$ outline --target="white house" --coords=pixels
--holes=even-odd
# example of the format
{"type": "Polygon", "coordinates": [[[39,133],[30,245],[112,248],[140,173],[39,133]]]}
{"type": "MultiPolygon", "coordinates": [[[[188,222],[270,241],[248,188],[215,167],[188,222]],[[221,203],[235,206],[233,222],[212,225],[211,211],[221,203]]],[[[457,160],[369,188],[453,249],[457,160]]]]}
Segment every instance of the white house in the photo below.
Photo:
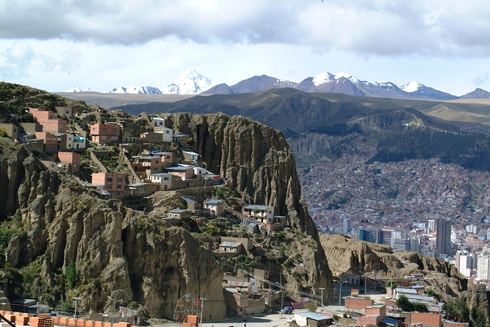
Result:
{"type": "Polygon", "coordinates": [[[203,202],[205,211],[209,211],[210,214],[216,216],[220,216],[224,211],[223,201],[216,199],[210,199],[203,202]]]}
{"type": "Polygon", "coordinates": [[[159,185],[159,190],[164,190],[164,191],[173,189],[172,188],[172,174],[168,173],[158,173],[154,174],[151,174],[150,177],[151,182],[155,184],[159,185]]]}

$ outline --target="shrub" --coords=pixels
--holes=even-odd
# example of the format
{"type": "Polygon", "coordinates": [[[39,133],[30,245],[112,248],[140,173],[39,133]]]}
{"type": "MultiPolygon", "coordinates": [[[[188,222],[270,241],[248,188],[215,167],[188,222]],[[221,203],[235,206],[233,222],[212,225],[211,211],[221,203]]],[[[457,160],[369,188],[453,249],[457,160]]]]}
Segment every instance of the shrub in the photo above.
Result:
{"type": "Polygon", "coordinates": [[[77,279],[77,274],[76,267],[75,263],[71,262],[66,268],[66,280],[70,289],[73,289],[76,283],[77,279]]]}

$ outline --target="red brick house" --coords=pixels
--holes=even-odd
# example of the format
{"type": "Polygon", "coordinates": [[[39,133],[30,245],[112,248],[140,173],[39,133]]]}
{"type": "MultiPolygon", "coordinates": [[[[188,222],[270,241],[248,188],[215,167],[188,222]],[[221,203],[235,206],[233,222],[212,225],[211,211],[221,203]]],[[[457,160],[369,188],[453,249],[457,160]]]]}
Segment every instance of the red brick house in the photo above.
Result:
{"type": "Polygon", "coordinates": [[[60,161],[64,168],[65,167],[68,172],[73,173],[79,172],[80,168],[81,156],[80,154],[76,152],[61,151],[59,152],[58,153],[58,157],[60,161]]]}
{"type": "Polygon", "coordinates": [[[98,123],[90,126],[90,134],[94,142],[101,144],[105,144],[113,142],[117,143],[119,142],[119,138],[121,134],[121,126],[114,124],[102,124],[98,123]]]}

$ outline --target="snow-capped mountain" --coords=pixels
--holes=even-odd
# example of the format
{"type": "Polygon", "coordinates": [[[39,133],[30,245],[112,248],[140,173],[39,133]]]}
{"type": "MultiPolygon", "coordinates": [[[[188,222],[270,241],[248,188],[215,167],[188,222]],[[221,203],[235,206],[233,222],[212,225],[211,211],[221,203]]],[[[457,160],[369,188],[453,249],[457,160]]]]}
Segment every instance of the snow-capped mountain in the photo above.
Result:
{"type": "Polygon", "coordinates": [[[133,94],[162,94],[162,93],[159,88],[154,87],[150,86],[143,87],[137,86],[128,86],[126,87],[122,87],[114,88],[108,93],[115,93],[122,94],[120,93],[133,94]]]}
{"type": "Polygon", "coordinates": [[[198,94],[207,90],[214,86],[213,82],[208,78],[200,74],[195,70],[188,69],[171,84],[162,89],[164,94],[198,94]]]}
{"type": "Polygon", "coordinates": [[[424,85],[416,81],[412,81],[400,87],[400,89],[409,94],[413,97],[416,98],[434,99],[441,100],[448,100],[458,98],[455,96],[450,94],[424,85]]]}
{"type": "Polygon", "coordinates": [[[70,93],[77,92],[81,92],[83,91],[79,88],[77,87],[73,87],[69,89],[64,92],[72,92],[70,93]]]}

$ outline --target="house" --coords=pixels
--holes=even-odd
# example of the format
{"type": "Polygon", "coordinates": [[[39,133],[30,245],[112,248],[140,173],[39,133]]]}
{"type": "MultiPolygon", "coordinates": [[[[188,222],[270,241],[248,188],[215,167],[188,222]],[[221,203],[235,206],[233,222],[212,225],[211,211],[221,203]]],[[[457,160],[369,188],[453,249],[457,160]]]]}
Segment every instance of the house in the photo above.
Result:
{"type": "Polygon", "coordinates": [[[157,185],[153,183],[137,182],[139,183],[128,184],[127,186],[130,191],[130,194],[134,196],[147,196],[154,193],[157,189],[157,185]]]}
{"type": "Polygon", "coordinates": [[[242,213],[247,217],[251,218],[260,223],[267,224],[267,223],[271,223],[273,222],[274,212],[274,208],[269,206],[262,205],[258,205],[252,204],[254,205],[248,205],[242,208],[242,213]]]}
{"type": "Polygon", "coordinates": [[[112,196],[116,197],[120,197],[124,195],[126,184],[126,177],[125,173],[120,172],[114,173],[104,172],[99,173],[92,173],[92,184],[95,185],[102,186],[103,190],[109,192],[112,196]]]}
{"type": "Polygon", "coordinates": [[[71,148],[75,150],[84,150],[86,147],[86,138],[79,135],[73,135],[73,144],[71,148]]]}
{"type": "Polygon", "coordinates": [[[204,204],[204,212],[206,212],[213,216],[219,216],[223,214],[224,212],[224,205],[223,201],[216,199],[210,199],[205,201],[204,200],[203,206],[204,204]]]}
{"type": "Polygon", "coordinates": [[[358,297],[349,296],[345,297],[345,307],[347,311],[360,311],[365,308],[374,305],[374,300],[362,297],[358,297]]]}
{"type": "Polygon", "coordinates": [[[238,242],[242,244],[244,249],[247,251],[249,251],[252,249],[253,245],[253,244],[252,240],[247,237],[241,237],[243,238],[237,237],[223,237],[225,236],[221,237],[221,242],[238,242]]]}
{"type": "Polygon", "coordinates": [[[241,253],[245,251],[244,250],[242,243],[238,242],[228,241],[226,241],[221,243],[219,249],[219,253],[225,254],[236,255],[241,253]]]}
{"type": "Polygon", "coordinates": [[[121,134],[121,127],[116,124],[104,124],[98,123],[90,126],[90,134],[94,142],[101,144],[105,144],[113,142],[117,143],[121,134]]]}
{"type": "Polygon", "coordinates": [[[134,156],[131,165],[136,174],[141,178],[148,177],[152,174],[156,174],[161,172],[162,163],[160,156],[134,156]]]}
{"type": "Polygon", "coordinates": [[[154,131],[159,131],[161,132],[165,126],[165,120],[164,118],[153,116],[155,117],[149,117],[150,119],[151,126],[152,126],[154,131]]]}
{"type": "Polygon", "coordinates": [[[412,312],[411,315],[410,320],[411,324],[418,323],[422,322],[424,327],[441,327],[442,325],[442,314],[438,313],[428,313],[416,312],[412,312]]]}
{"type": "Polygon", "coordinates": [[[161,190],[165,191],[173,189],[172,188],[172,174],[166,173],[158,173],[156,174],[151,174],[150,177],[151,182],[158,185],[158,186],[157,190],[161,190]]]}
{"type": "Polygon", "coordinates": [[[173,166],[171,167],[167,167],[166,170],[170,173],[181,178],[181,179],[185,181],[194,178],[194,172],[192,167],[180,166],[173,166]]]}
{"type": "Polygon", "coordinates": [[[189,151],[182,151],[182,152],[184,156],[184,163],[193,163],[197,162],[199,158],[199,154],[195,152],[189,151]]]}
{"type": "Polygon", "coordinates": [[[58,154],[58,158],[63,167],[64,168],[65,168],[67,172],[71,173],[75,173],[80,171],[81,156],[79,153],[75,152],[71,152],[59,151],[58,154]]]}
{"type": "Polygon", "coordinates": [[[151,155],[154,156],[160,156],[163,167],[164,168],[166,168],[168,166],[172,166],[173,162],[173,153],[171,152],[162,152],[152,151],[151,155]]]}
{"type": "Polygon", "coordinates": [[[328,326],[333,323],[333,315],[329,315],[312,312],[299,312],[294,315],[296,323],[299,326],[317,327],[328,326]]]}
{"type": "Polygon", "coordinates": [[[58,151],[58,143],[57,138],[54,134],[47,132],[36,132],[35,135],[37,139],[42,139],[43,141],[43,147],[42,151],[46,153],[54,153],[58,151]]]}
{"type": "Polygon", "coordinates": [[[11,123],[0,123],[0,131],[3,130],[6,132],[7,136],[13,139],[18,139],[19,135],[19,127],[11,123]]]}
{"type": "Polygon", "coordinates": [[[173,138],[173,130],[171,128],[163,127],[162,136],[162,141],[164,142],[168,142],[168,143],[172,142],[173,138]]]}
{"type": "Polygon", "coordinates": [[[356,321],[356,325],[364,327],[366,327],[370,325],[380,326],[380,322],[386,317],[386,307],[383,303],[379,305],[375,305],[369,306],[364,308],[364,315],[357,318],[356,321]]]}
{"type": "Polygon", "coordinates": [[[25,122],[20,123],[20,124],[26,133],[30,134],[34,134],[37,132],[42,132],[43,130],[41,125],[37,122],[30,123],[26,122],[25,122]]]}
{"type": "Polygon", "coordinates": [[[161,133],[151,132],[145,132],[140,134],[140,141],[143,143],[162,143],[162,135],[161,133]]]}
{"type": "Polygon", "coordinates": [[[182,219],[187,218],[187,211],[183,209],[173,209],[169,211],[167,216],[168,218],[181,220],[182,219]]]}
{"type": "Polygon", "coordinates": [[[47,111],[36,108],[29,108],[30,112],[42,127],[44,132],[52,132],[65,133],[67,130],[67,121],[65,120],[57,119],[55,113],[51,111],[47,111]]]}
{"type": "Polygon", "coordinates": [[[187,206],[187,210],[193,213],[197,211],[203,210],[202,209],[202,205],[196,200],[192,198],[181,196],[182,199],[186,202],[187,206]]]}

